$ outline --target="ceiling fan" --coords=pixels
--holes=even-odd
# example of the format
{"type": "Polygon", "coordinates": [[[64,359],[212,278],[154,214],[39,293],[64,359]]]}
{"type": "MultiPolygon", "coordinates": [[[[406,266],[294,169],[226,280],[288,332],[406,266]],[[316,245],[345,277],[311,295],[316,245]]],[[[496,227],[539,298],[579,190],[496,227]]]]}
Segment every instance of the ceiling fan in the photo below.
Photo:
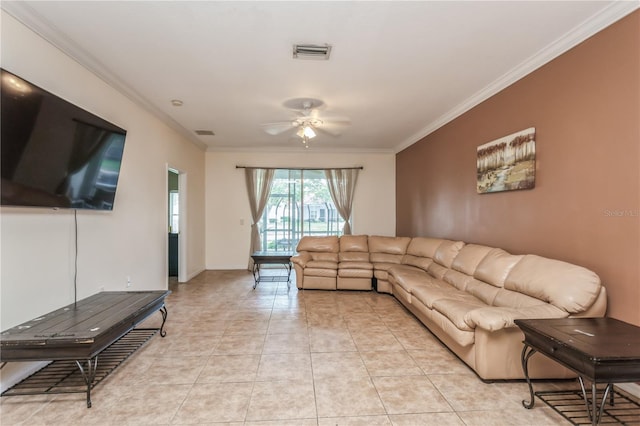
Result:
{"type": "Polygon", "coordinates": [[[296,134],[307,148],[309,140],[321,133],[336,137],[341,134],[341,128],[351,123],[350,119],[343,117],[319,117],[318,109],[325,104],[320,99],[304,98],[294,98],[283,103],[285,107],[294,111],[295,117],[288,121],[275,122],[263,124],[262,126],[265,132],[273,136],[281,134],[297,128],[296,134]]]}

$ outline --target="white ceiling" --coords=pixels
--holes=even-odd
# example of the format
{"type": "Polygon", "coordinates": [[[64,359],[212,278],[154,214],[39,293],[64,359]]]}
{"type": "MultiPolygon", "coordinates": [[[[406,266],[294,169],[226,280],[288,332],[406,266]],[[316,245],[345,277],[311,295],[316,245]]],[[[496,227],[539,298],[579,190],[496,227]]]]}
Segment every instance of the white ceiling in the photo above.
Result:
{"type": "Polygon", "coordinates": [[[291,132],[272,137],[262,129],[262,123],[289,120],[295,115],[282,105],[287,99],[303,97],[320,98],[326,105],[318,115],[350,117],[351,123],[338,138],[322,134],[309,143],[313,150],[392,151],[403,149],[516,80],[638,7],[638,2],[582,1],[478,2],[185,2],[17,2],[3,1],[1,7],[199,145],[210,150],[305,149],[291,132]],[[329,44],[333,46],[330,61],[292,60],[293,43],[329,44]],[[214,130],[215,136],[196,136],[194,130],[214,130]],[[183,107],[171,106],[172,98],[184,101],[183,107]]]}

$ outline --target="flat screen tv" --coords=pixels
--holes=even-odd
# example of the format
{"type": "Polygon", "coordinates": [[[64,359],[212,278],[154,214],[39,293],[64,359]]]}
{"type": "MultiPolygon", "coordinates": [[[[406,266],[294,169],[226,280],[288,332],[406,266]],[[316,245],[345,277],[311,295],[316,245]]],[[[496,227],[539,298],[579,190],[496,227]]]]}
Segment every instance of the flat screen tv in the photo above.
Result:
{"type": "Polygon", "coordinates": [[[2,206],[30,206],[79,209],[112,210],[122,161],[126,131],[1,68],[0,124],[1,132],[1,178],[0,197],[2,206]]]}

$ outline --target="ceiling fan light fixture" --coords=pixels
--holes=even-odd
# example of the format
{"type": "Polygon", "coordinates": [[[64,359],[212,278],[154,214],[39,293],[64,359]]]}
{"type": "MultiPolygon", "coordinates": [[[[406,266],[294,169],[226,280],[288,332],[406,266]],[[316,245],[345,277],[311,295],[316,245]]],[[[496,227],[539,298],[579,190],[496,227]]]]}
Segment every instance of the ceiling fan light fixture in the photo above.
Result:
{"type": "Polygon", "coordinates": [[[310,139],[315,137],[316,135],[316,134],[312,127],[307,125],[303,129],[303,133],[306,137],[310,139]]]}

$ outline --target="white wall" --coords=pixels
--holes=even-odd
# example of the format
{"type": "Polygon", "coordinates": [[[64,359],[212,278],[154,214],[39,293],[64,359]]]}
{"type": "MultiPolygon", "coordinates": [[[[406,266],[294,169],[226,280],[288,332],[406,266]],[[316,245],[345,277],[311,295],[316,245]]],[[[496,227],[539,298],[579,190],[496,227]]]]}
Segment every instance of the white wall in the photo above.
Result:
{"type": "MultiPolygon", "coordinates": [[[[127,130],[124,156],[113,212],[78,211],[78,299],[94,294],[101,288],[108,290],[126,290],[126,276],[132,277],[130,290],[167,289],[167,164],[187,174],[187,228],[182,235],[187,241],[186,271],[190,277],[204,270],[204,152],[198,148],[7,14],[2,11],[1,46],[2,67],[63,98],[127,130]]],[[[2,207],[0,211],[0,307],[0,329],[6,329],[73,302],[74,238],[74,211],[2,207]]],[[[2,370],[3,383],[8,374],[9,365],[2,370]]]]}
{"type": "Polygon", "coordinates": [[[206,269],[231,269],[246,268],[248,262],[251,219],[243,169],[236,169],[236,165],[286,168],[291,167],[341,167],[364,166],[359,175],[353,207],[353,234],[395,235],[395,155],[391,153],[335,153],[315,152],[311,149],[298,153],[270,152],[206,152],[206,269]]]}

